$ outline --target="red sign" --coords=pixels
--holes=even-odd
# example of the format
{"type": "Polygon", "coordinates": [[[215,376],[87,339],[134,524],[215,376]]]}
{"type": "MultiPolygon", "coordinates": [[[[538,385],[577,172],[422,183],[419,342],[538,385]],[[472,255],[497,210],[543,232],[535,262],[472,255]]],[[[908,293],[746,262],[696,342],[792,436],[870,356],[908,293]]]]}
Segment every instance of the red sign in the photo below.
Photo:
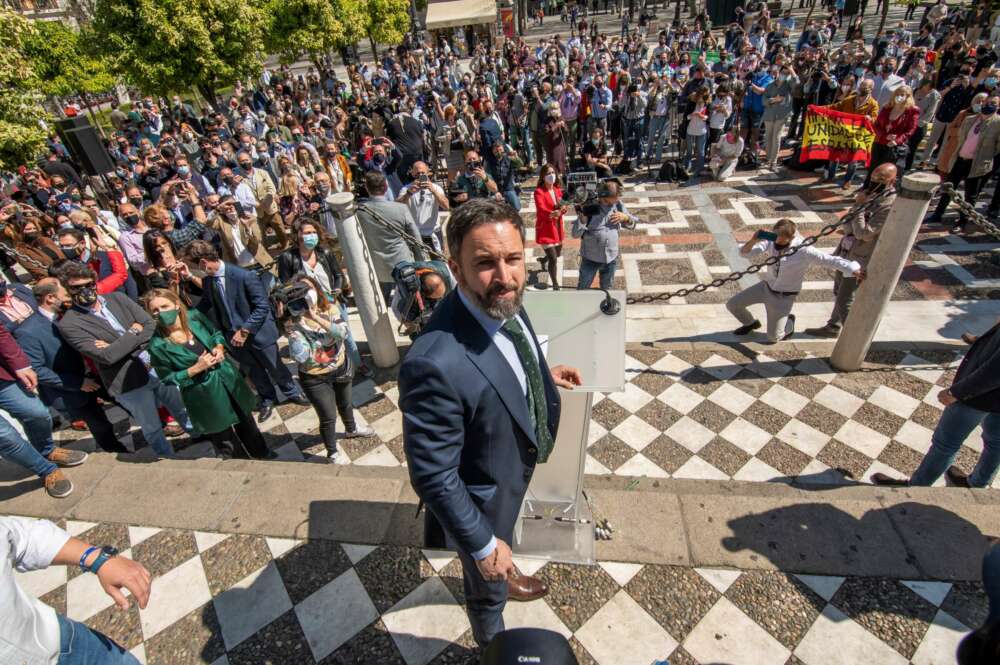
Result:
{"type": "Polygon", "coordinates": [[[509,39],[513,39],[515,35],[515,29],[513,7],[503,7],[499,10],[504,35],[509,39]]]}

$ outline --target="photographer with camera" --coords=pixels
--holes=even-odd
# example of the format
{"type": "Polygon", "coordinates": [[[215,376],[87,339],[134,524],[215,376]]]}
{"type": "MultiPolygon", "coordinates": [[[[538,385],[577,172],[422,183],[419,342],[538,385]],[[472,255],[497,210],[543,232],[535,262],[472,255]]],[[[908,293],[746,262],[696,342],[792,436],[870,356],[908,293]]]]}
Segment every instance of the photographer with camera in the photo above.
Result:
{"type": "Polygon", "coordinates": [[[485,171],[483,162],[476,150],[468,150],[465,155],[465,168],[456,180],[455,185],[461,192],[456,198],[456,202],[460,204],[476,198],[503,198],[498,196],[499,189],[496,183],[485,171]]]}
{"type": "Polygon", "coordinates": [[[421,240],[430,248],[439,252],[443,251],[443,238],[440,226],[439,216],[440,210],[449,210],[449,203],[444,189],[432,181],[429,165],[422,161],[416,161],[409,170],[412,180],[402,191],[396,201],[407,206],[420,232],[421,240]]]}
{"type": "Polygon", "coordinates": [[[576,205],[577,218],[573,223],[571,234],[573,238],[582,238],[580,249],[580,263],[577,289],[590,289],[595,275],[599,274],[600,289],[612,288],[619,252],[619,233],[621,228],[634,228],[638,220],[635,216],[629,213],[619,199],[622,185],[616,180],[605,180],[599,184],[596,194],[596,201],[590,199],[582,205],[576,205]]]}
{"type": "Polygon", "coordinates": [[[374,436],[374,431],[369,427],[359,428],[354,419],[351,391],[355,367],[347,352],[344,344],[349,332],[348,324],[323,294],[323,289],[314,278],[303,272],[296,275],[276,293],[276,309],[288,342],[289,355],[298,365],[298,375],[304,393],[318,414],[321,434],[330,463],[336,463],[339,456],[337,446],[336,419],[338,412],[346,428],[341,438],[348,439],[374,436]]]}

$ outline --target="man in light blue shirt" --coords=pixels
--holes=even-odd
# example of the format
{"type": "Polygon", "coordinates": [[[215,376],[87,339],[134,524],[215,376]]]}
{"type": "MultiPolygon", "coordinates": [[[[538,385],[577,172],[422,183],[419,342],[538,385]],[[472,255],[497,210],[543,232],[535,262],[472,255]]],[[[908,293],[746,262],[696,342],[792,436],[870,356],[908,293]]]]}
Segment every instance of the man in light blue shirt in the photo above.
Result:
{"type": "Polygon", "coordinates": [[[619,250],[619,232],[621,228],[634,228],[638,220],[635,216],[629,213],[619,199],[621,186],[617,180],[608,180],[601,183],[598,189],[598,204],[591,210],[588,205],[579,209],[577,218],[573,224],[571,233],[574,238],[581,238],[579,275],[577,289],[590,289],[595,275],[599,274],[600,289],[612,289],[619,250]]]}
{"type": "Polygon", "coordinates": [[[588,132],[592,132],[595,127],[600,127],[606,134],[607,130],[607,118],[613,102],[613,93],[605,84],[603,76],[596,76],[594,80],[594,90],[591,100],[591,115],[588,126],[588,132]]]}

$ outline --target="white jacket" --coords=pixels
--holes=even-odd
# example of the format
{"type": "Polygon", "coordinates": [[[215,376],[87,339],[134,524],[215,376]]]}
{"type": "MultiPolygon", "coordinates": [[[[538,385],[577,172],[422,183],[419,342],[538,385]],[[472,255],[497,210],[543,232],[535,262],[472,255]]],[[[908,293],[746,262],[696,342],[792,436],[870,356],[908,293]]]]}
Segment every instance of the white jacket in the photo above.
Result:
{"type": "Polygon", "coordinates": [[[25,663],[29,665],[56,665],[60,649],[60,632],[56,613],[52,608],[29,596],[17,585],[14,569],[23,572],[47,568],[69,538],[69,534],[49,521],[14,517],[0,517],[0,606],[3,616],[0,626],[0,663],[25,663]]]}
{"type": "MultiPolygon", "coordinates": [[[[824,267],[841,271],[846,276],[850,276],[862,268],[858,262],[824,253],[813,246],[808,246],[789,256],[783,257],[775,264],[768,266],[762,278],[772,290],[786,293],[797,292],[801,290],[807,268],[811,265],[818,264],[824,267]]],[[[750,251],[741,255],[752,259],[762,255],[769,257],[779,254],[771,240],[761,240],[754,244],[750,251]]],[[[791,246],[799,246],[804,239],[797,234],[791,242],[791,246]]]]}

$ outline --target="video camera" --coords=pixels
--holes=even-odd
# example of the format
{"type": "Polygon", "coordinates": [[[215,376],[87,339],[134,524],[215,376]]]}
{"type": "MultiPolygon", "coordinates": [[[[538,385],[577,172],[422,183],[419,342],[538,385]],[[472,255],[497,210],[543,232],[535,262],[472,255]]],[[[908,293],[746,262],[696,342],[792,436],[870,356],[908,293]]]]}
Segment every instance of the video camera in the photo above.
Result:
{"type": "Polygon", "coordinates": [[[305,284],[299,283],[293,283],[291,284],[284,284],[275,286],[271,293],[271,299],[275,310],[277,310],[277,304],[280,304],[291,318],[298,319],[305,315],[309,311],[310,305],[307,295],[310,291],[310,287],[305,284]]]}
{"type": "Polygon", "coordinates": [[[612,195],[611,190],[606,183],[610,181],[617,182],[620,192],[621,182],[614,178],[598,180],[596,172],[579,172],[567,174],[567,190],[562,201],[562,205],[572,205],[579,215],[591,217],[600,213],[600,198],[612,195]]]}
{"type": "Polygon", "coordinates": [[[402,323],[402,332],[416,337],[430,319],[436,304],[455,287],[446,264],[440,261],[421,261],[419,262],[401,262],[394,267],[392,274],[395,285],[396,298],[393,304],[393,308],[402,323]]]}

